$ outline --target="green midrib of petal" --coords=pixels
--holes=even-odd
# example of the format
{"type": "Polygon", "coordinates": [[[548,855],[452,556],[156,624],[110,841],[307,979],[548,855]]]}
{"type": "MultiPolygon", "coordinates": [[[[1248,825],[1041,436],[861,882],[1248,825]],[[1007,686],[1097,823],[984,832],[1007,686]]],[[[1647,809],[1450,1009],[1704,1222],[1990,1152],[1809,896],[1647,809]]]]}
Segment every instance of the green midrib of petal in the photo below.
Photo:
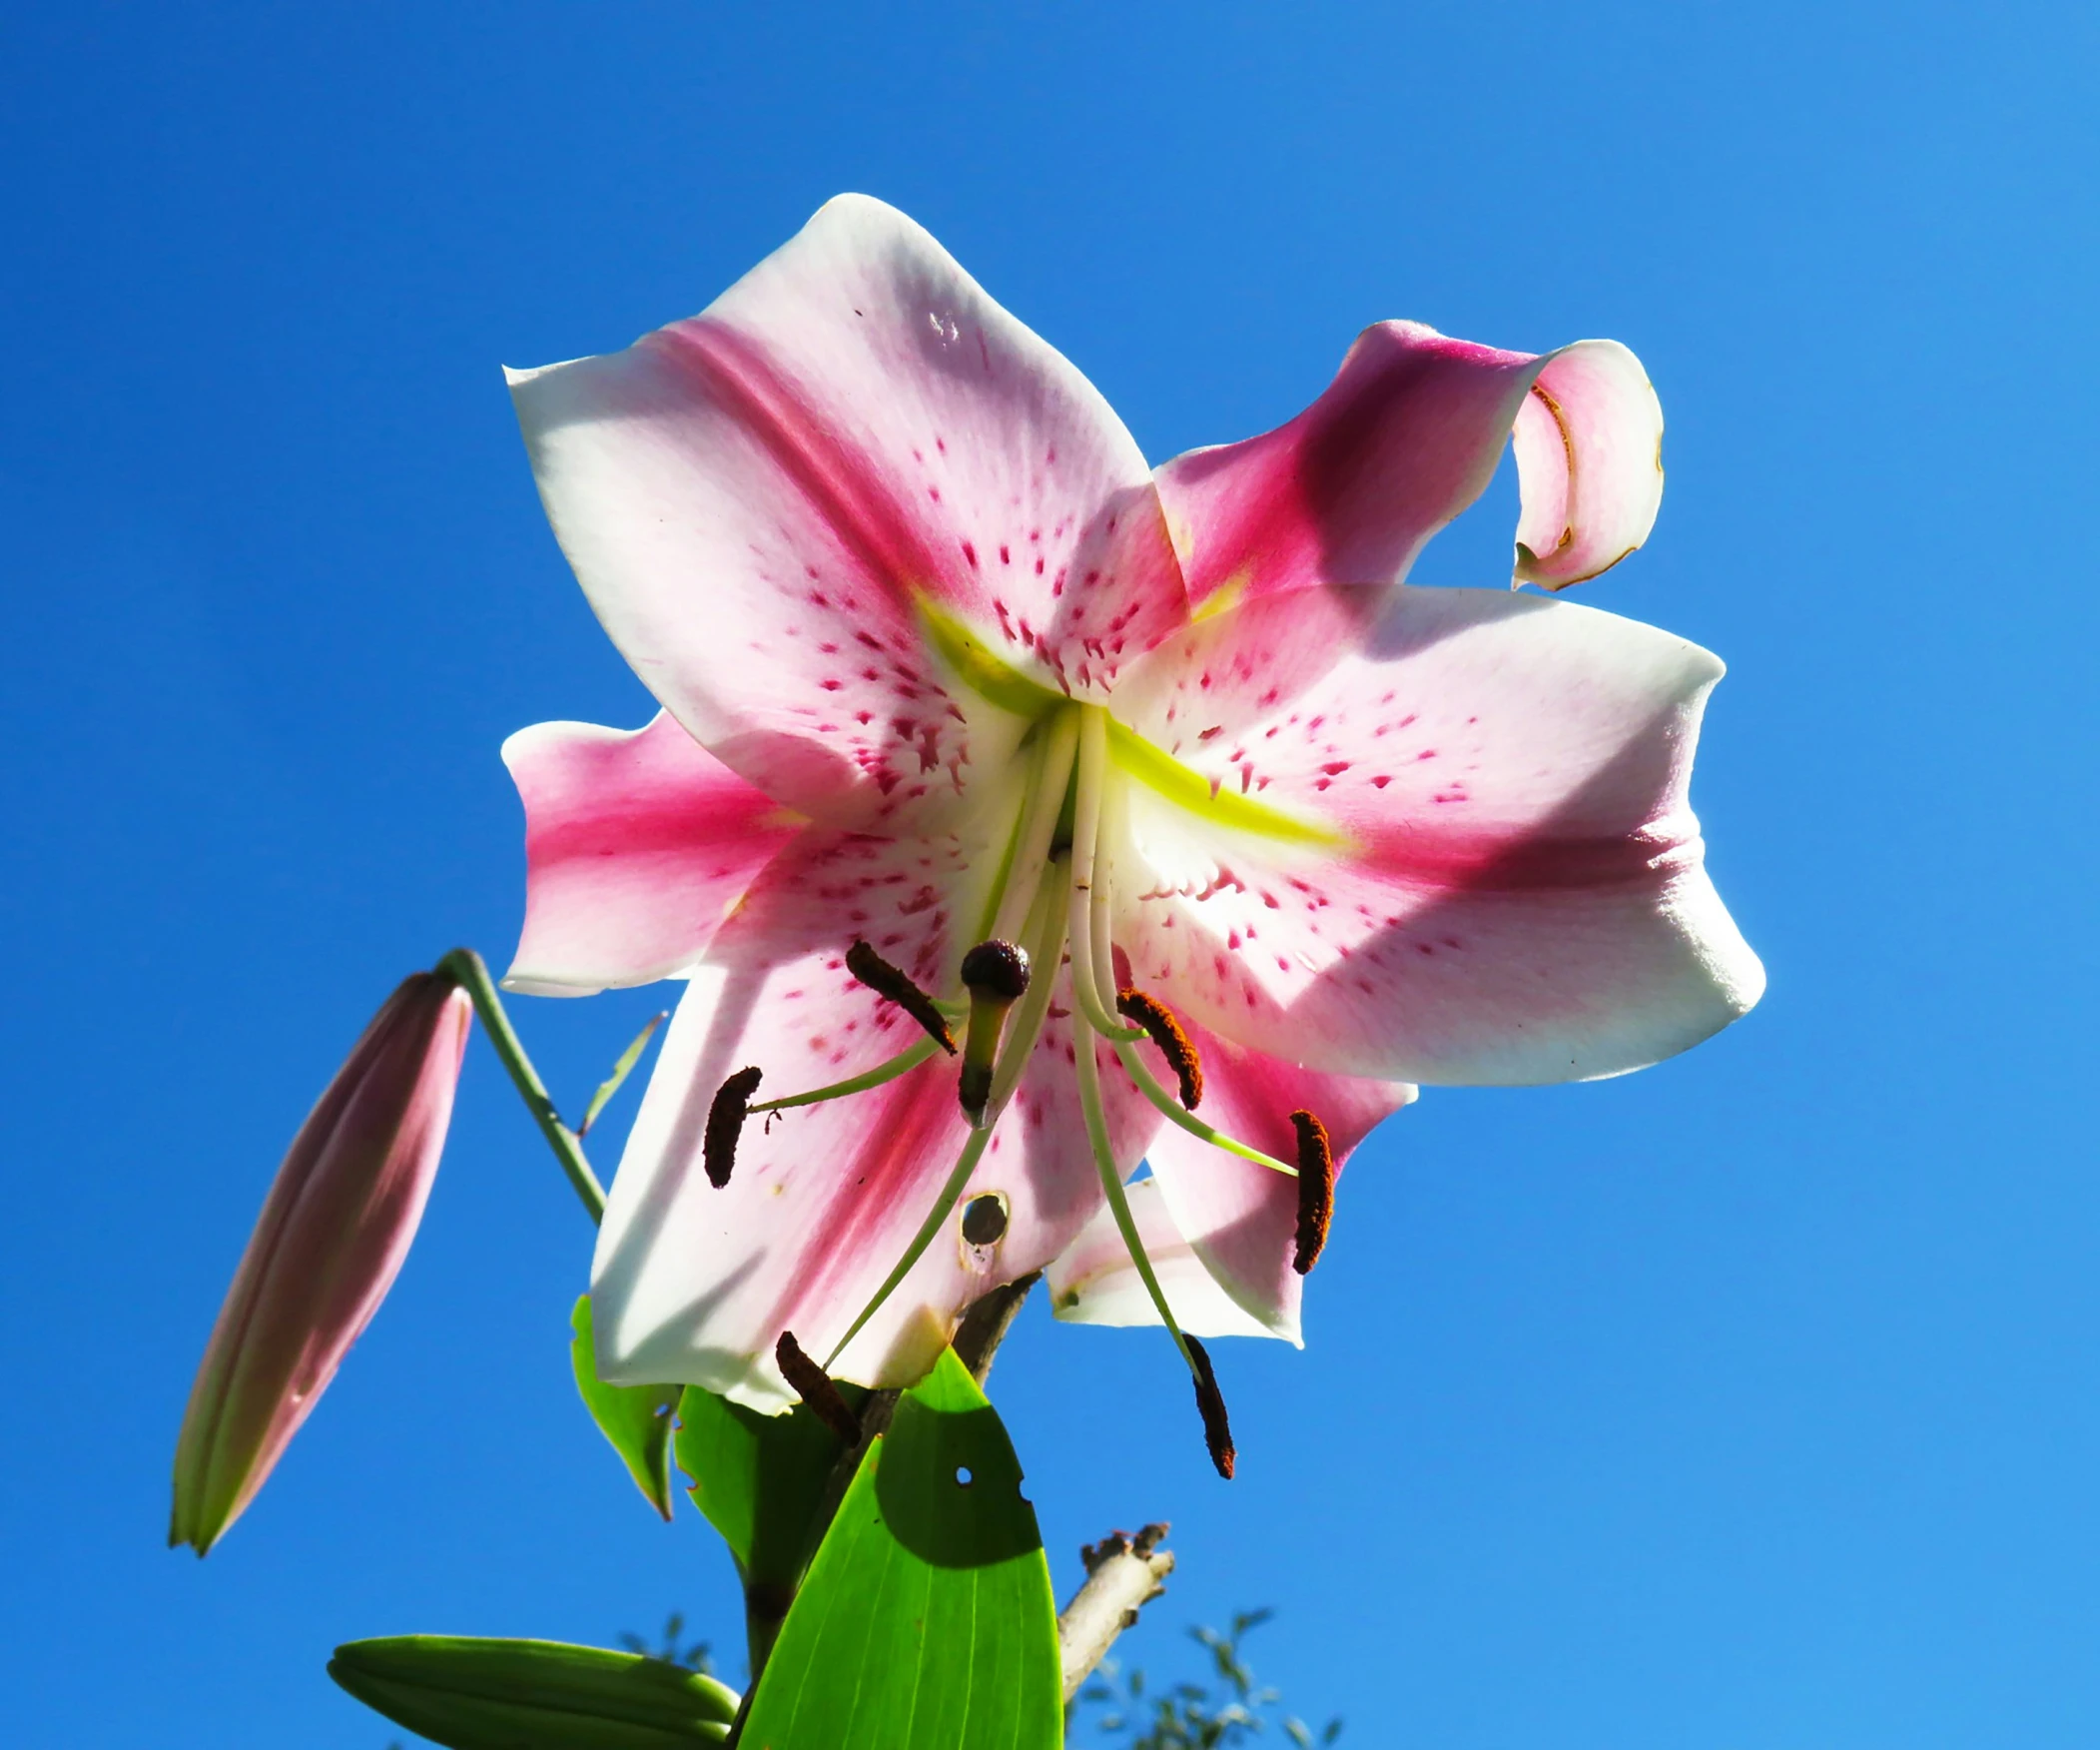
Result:
{"type": "Polygon", "coordinates": [[[1220,787],[1110,717],[1108,729],[1108,751],[1111,764],[1184,811],[1228,829],[1285,843],[1334,850],[1350,844],[1348,835],[1329,824],[1304,819],[1243,794],[1220,787]]]}
{"type": "MultiPolygon", "coordinates": [[[[1229,830],[1284,843],[1333,850],[1348,845],[1348,835],[1326,823],[1305,819],[1241,793],[1220,787],[1110,717],[1108,753],[1113,766],[1186,812],[1229,830]]],[[[1069,702],[1063,694],[1037,682],[1008,663],[956,616],[920,592],[916,604],[933,646],[960,681],[987,702],[1034,723],[1069,702]]]]}

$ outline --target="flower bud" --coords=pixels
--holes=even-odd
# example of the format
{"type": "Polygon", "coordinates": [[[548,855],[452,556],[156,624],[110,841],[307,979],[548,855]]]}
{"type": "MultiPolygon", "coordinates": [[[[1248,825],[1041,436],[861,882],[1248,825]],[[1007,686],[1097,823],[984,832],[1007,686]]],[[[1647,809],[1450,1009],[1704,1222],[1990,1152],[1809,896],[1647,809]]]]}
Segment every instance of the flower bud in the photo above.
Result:
{"type": "Polygon", "coordinates": [[[536,1746],[543,1750],[638,1750],[724,1742],[741,1698],[712,1677],[642,1655],[550,1642],[410,1635],[349,1643],[339,1648],[328,1671],[345,1690],[395,1722],[442,1745],[484,1747],[536,1746]]]}
{"type": "Polygon", "coordinates": [[[205,1553],[245,1509],[387,1293],[414,1236],[443,1145],[472,1012],[469,995],[445,974],[424,972],[406,978],[378,1012],[300,1130],[277,1176],[218,1317],[191,1395],[177,1447],[170,1540],[205,1553]]]}

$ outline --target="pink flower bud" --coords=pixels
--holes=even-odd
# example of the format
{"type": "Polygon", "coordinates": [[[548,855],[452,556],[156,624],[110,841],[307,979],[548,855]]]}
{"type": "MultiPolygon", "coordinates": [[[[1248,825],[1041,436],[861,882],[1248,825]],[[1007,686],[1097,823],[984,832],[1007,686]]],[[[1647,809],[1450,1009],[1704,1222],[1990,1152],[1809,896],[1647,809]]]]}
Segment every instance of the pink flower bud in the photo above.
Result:
{"type": "Polygon", "coordinates": [[[420,972],[407,977],[378,1012],[299,1132],[276,1178],[214,1328],[191,1395],[177,1447],[170,1541],[207,1552],[252,1499],[387,1293],[414,1237],[443,1146],[472,1011],[468,994],[443,972],[420,972]]]}

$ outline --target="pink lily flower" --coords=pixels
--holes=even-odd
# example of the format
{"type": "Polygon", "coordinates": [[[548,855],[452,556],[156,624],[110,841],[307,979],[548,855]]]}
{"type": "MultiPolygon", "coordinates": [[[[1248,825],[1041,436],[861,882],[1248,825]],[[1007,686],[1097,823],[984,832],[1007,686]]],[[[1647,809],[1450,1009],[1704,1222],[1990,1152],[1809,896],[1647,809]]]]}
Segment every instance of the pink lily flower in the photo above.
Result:
{"type": "Polygon", "coordinates": [[[1636,359],[1609,341],[1532,357],[1458,342],[1405,322],[1367,329],[1313,406],[1271,434],[1151,467],[1099,395],[1069,363],[990,299],[922,229],[878,201],[843,196],[708,309],[615,353],[510,376],[517,410],[551,525],[609,635],[665,709],[640,731],[542,723],[504,747],[527,811],[527,912],[510,988],[573,995],[675,975],[689,980],[619,1169],[593,1267],[600,1369],[612,1380],[695,1382],[766,1407],[787,1401],[773,1349],[784,1328],[852,1380],[898,1385],[921,1373],[967,1304],[994,1286],[1051,1266],[1060,1314],[1297,1338],[1308,1195],[1299,1111],[1322,1119],[1332,1166],[1421,1082],[1523,1084],[1617,1075],[1691,1047],[1752,1006],[1763,976],[1710,883],[1686,785],[1717,658],[1672,634],[1537,594],[1403,586],[1423,543],[1481,492],[1512,433],[1523,489],[1515,578],[1556,589],[1600,572],[1646,540],[1660,499],[1660,408],[1636,359]],[[966,1032],[961,1075],[917,1021],[847,964],[863,943],[966,1032]],[[1019,998],[965,987],[965,955],[995,939],[1023,949],[1033,977],[1019,998]],[[1191,1053],[1204,1079],[1200,1119],[1170,1087],[1191,1053]],[[1148,1034],[1124,1023],[1149,1001],[1171,1020],[1148,1034]]]}
{"type": "Polygon", "coordinates": [[[425,972],[405,979],[370,1023],[297,1135],[268,1197],[207,1345],[177,1444],[170,1541],[207,1553],[253,1499],[386,1295],[413,1239],[442,1150],[473,1008],[467,994],[443,973],[425,972]]]}

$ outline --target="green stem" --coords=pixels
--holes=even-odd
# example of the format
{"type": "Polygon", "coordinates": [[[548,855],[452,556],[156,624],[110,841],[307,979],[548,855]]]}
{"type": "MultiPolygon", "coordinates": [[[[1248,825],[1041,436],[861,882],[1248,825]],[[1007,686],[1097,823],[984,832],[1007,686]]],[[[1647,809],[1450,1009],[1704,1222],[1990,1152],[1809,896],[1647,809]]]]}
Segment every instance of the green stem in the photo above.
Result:
{"type": "Polygon", "coordinates": [[[594,1224],[602,1220],[607,1197],[584,1155],[576,1134],[564,1124],[510,1023],[482,957],[469,948],[453,949],[439,962],[438,970],[450,974],[469,995],[488,1033],[495,1052],[594,1224]]]}

